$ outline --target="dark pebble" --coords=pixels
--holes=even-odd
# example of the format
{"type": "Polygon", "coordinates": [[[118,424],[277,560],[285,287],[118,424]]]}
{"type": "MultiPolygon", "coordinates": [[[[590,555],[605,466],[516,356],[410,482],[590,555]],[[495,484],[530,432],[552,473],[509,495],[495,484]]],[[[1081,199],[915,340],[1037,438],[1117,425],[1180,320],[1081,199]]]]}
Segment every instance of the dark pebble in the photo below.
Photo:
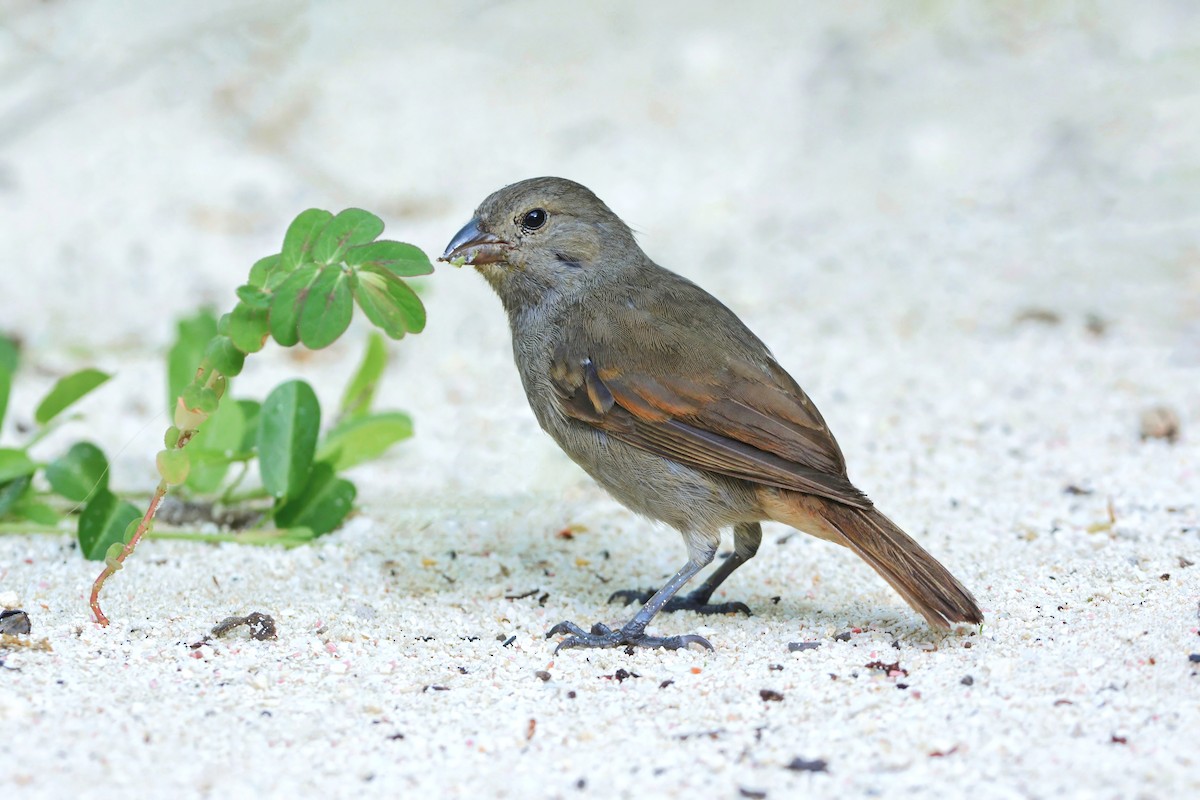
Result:
{"type": "Polygon", "coordinates": [[[17,635],[28,635],[31,631],[31,623],[28,615],[25,611],[17,609],[11,609],[0,612],[0,634],[17,635]]]}

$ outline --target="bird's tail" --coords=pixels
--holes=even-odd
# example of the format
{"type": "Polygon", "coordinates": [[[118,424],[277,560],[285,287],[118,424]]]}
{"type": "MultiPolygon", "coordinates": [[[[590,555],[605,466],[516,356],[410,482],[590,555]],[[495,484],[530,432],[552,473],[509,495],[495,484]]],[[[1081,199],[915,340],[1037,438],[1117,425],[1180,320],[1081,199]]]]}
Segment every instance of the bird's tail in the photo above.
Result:
{"type": "Polygon", "coordinates": [[[946,629],[953,623],[982,623],[983,615],[971,593],[940,563],[887,517],[873,508],[857,508],[822,499],[790,492],[777,492],[770,512],[776,520],[847,546],[859,555],[887,581],[898,593],[934,627],[946,629]],[[813,530],[822,523],[829,528],[822,531],[813,530]]]}

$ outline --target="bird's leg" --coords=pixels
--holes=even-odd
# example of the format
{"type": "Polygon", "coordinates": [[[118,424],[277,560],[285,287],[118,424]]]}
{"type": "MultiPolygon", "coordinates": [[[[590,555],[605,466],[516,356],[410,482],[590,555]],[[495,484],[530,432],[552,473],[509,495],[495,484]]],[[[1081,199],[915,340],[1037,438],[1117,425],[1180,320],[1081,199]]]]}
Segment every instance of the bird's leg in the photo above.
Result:
{"type": "Polygon", "coordinates": [[[560,642],[555,652],[568,648],[620,647],[624,646],[675,649],[684,648],[691,644],[698,644],[712,651],[712,646],[704,637],[694,634],[660,637],[646,635],[645,628],[653,618],[677,593],[683,586],[712,560],[714,555],[712,549],[702,553],[693,553],[689,561],[654,594],[628,623],[614,631],[601,623],[594,625],[590,631],[585,631],[573,622],[565,621],[556,625],[546,634],[547,638],[560,634],[571,634],[560,642]]]}
{"type": "Polygon", "coordinates": [[[749,616],[752,612],[746,604],[739,601],[715,604],[708,603],[716,589],[737,569],[755,556],[761,543],[762,535],[761,525],[757,522],[740,524],[734,527],[734,552],[698,587],[683,598],[676,598],[663,610],[692,610],[701,613],[721,613],[742,612],[749,616]],[[675,608],[671,608],[671,604],[678,604],[675,608]]]}
{"type": "MultiPolygon", "coordinates": [[[[713,604],[709,602],[714,592],[732,573],[756,554],[762,538],[761,525],[756,522],[738,524],[734,530],[734,552],[697,588],[683,597],[673,597],[661,608],[663,612],[690,611],[703,614],[745,613],[748,617],[752,612],[745,603],[738,601],[713,604]]],[[[633,602],[646,602],[654,594],[653,590],[620,590],[610,595],[609,602],[620,599],[627,605],[633,602]]]]}

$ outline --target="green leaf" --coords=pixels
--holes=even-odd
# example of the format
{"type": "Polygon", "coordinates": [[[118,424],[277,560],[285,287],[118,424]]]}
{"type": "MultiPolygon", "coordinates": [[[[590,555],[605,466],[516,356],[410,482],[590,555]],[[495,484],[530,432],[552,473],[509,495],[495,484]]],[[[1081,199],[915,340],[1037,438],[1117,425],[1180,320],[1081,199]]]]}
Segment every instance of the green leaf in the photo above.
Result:
{"type": "Polygon", "coordinates": [[[337,477],[332,466],[319,461],[314,466],[309,480],[295,499],[284,504],[276,510],[274,517],[277,527],[283,528],[304,527],[310,528],[318,537],[337,528],[351,511],[356,494],[356,488],[351,482],[337,477]]]}
{"type": "Polygon", "coordinates": [[[257,308],[240,301],[235,307],[230,316],[229,337],[238,349],[247,354],[257,352],[262,349],[269,332],[267,308],[257,308]]]}
{"type": "Polygon", "coordinates": [[[306,210],[296,217],[290,225],[285,236],[278,268],[284,272],[290,273],[306,262],[312,261],[312,248],[318,236],[333,218],[332,212],[316,208],[306,210]]]}
{"type": "Polygon", "coordinates": [[[368,267],[363,267],[352,272],[350,282],[353,295],[359,306],[371,322],[393,339],[400,339],[408,332],[419,333],[425,325],[425,312],[420,300],[407,285],[387,271],[368,267]]]}
{"type": "Polygon", "coordinates": [[[35,412],[35,420],[40,425],[45,425],[61,412],[110,379],[112,375],[93,368],[87,368],[61,378],[39,404],[35,412]]]}
{"type": "Polygon", "coordinates": [[[340,262],[350,248],[371,242],[384,230],[384,223],[378,217],[361,209],[351,208],[344,210],[334,217],[320,233],[312,247],[312,256],[315,261],[322,264],[332,264],[340,262]]]}
{"type": "Polygon", "coordinates": [[[18,500],[11,510],[12,515],[24,520],[40,525],[56,525],[62,520],[62,516],[49,505],[36,499],[36,495],[32,491],[28,491],[18,500]]]}
{"type": "Polygon", "coordinates": [[[253,308],[264,309],[269,308],[271,297],[269,293],[264,291],[260,288],[250,284],[246,284],[238,287],[235,292],[241,302],[253,308]]]}
{"type": "Polygon", "coordinates": [[[11,480],[25,476],[34,474],[37,467],[24,450],[0,448],[0,483],[5,483],[11,480]]]}
{"type": "Polygon", "coordinates": [[[228,336],[220,335],[211,339],[205,351],[205,358],[212,367],[226,377],[233,377],[239,374],[243,367],[246,353],[238,348],[228,336]]]}
{"type": "Polygon", "coordinates": [[[107,490],[108,482],[108,462],[102,450],[91,442],[77,442],[66,453],[45,467],[45,475],[53,491],[71,501],[83,502],[90,498],[94,492],[107,490]]]}
{"type": "Polygon", "coordinates": [[[240,452],[248,452],[254,450],[256,446],[261,408],[261,403],[253,400],[241,399],[235,401],[242,411],[244,421],[242,438],[236,449],[240,452]]]}
{"type": "Polygon", "coordinates": [[[0,335],[0,427],[2,427],[5,416],[12,383],[19,364],[19,349],[17,343],[14,339],[0,335]]]}
{"type": "Polygon", "coordinates": [[[264,287],[264,291],[271,295],[278,289],[278,287],[290,277],[292,273],[281,270],[276,270],[267,277],[267,281],[264,287]]]}
{"type": "Polygon", "coordinates": [[[217,335],[217,319],[210,309],[202,309],[192,316],[180,319],[177,323],[177,336],[167,355],[168,377],[168,413],[174,413],[177,399],[185,387],[192,382],[210,340],[217,335]]]}
{"type": "Polygon", "coordinates": [[[14,375],[17,370],[19,362],[19,345],[15,339],[0,334],[0,370],[14,375]]]}
{"type": "Polygon", "coordinates": [[[113,543],[123,543],[123,538],[126,527],[142,515],[136,507],[106,490],[96,494],[85,507],[79,519],[78,532],[78,539],[82,553],[87,559],[97,561],[104,560],[106,552],[113,543]]]}
{"type": "Polygon", "coordinates": [[[295,345],[299,340],[299,334],[297,328],[303,302],[311,285],[320,272],[316,265],[309,265],[300,268],[289,275],[275,290],[268,319],[271,335],[281,345],[287,347],[295,345]]]}
{"type": "Polygon", "coordinates": [[[383,240],[351,248],[346,254],[345,259],[346,264],[352,267],[368,266],[380,269],[385,269],[395,275],[405,277],[430,274],[433,270],[433,266],[428,257],[422,250],[410,244],[388,240],[383,240]]]}
{"type": "Polygon", "coordinates": [[[320,349],[327,346],[337,339],[348,327],[352,316],[353,305],[346,274],[339,265],[322,268],[303,300],[297,327],[301,342],[310,349],[320,349]]]}
{"type": "Polygon", "coordinates": [[[18,502],[31,484],[32,478],[29,474],[0,484],[0,518],[4,517],[18,502]]]}
{"type": "Polygon", "coordinates": [[[281,254],[276,254],[260,259],[250,268],[248,282],[251,287],[264,288],[272,274],[281,269],[282,258],[281,254]]]}
{"type": "MultiPolygon", "coordinates": [[[[185,388],[184,393],[178,400],[173,416],[173,428],[180,431],[194,431],[202,425],[209,417],[209,413],[197,409],[193,406],[189,407],[187,397],[191,395],[197,395],[198,391],[193,384],[185,388]]],[[[180,437],[176,436],[176,443],[180,437]]]]}
{"type": "Polygon", "coordinates": [[[387,412],[350,419],[336,426],[328,433],[317,452],[316,457],[318,461],[331,463],[338,472],[379,457],[394,444],[412,436],[413,430],[411,418],[406,414],[399,412],[387,412]]]}
{"type": "Polygon", "coordinates": [[[0,429],[2,429],[4,418],[5,417],[13,378],[12,374],[0,368],[0,429]]]}
{"type": "Polygon", "coordinates": [[[245,430],[245,414],[240,402],[232,402],[227,400],[219,405],[216,412],[204,423],[188,445],[186,452],[191,454],[191,468],[185,484],[188,489],[197,494],[211,494],[219,488],[229,469],[232,455],[240,451],[245,430]]]}
{"type": "Polygon", "coordinates": [[[124,544],[121,542],[112,542],[109,546],[104,555],[103,560],[107,569],[113,572],[117,571],[122,568],[120,558],[124,550],[124,544]]]}
{"type": "Polygon", "coordinates": [[[318,435],[320,420],[319,402],[311,387],[303,381],[295,380],[278,385],[268,396],[263,404],[259,420],[258,445],[259,466],[264,487],[275,498],[294,498],[303,489],[311,469],[318,435]]]}
{"type": "Polygon", "coordinates": [[[368,336],[363,358],[356,372],[348,384],[343,395],[338,416],[343,419],[349,419],[364,415],[369,412],[374,396],[387,361],[387,352],[385,340],[376,332],[372,331],[368,336]]]}
{"type": "Polygon", "coordinates": [[[181,397],[184,405],[189,409],[198,411],[207,416],[211,416],[218,410],[220,398],[214,390],[194,383],[184,387],[181,397]]]}
{"type": "Polygon", "coordinates": [[[164,449],[159,451],[156,457],[156,466],[162,481],[169,486],[176,486],[186,481],[191,469],[191,460],[188,452],[180,449],[164,449]]]}

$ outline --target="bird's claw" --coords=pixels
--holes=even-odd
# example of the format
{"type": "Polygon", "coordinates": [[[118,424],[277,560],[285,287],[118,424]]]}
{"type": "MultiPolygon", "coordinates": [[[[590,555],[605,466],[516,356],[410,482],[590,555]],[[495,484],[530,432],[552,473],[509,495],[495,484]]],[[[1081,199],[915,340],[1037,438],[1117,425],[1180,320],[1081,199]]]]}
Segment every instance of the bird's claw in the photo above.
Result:
{"type": "Polygon", "coordinates": [[[654,589],[643,590],[631,589],[624,589],[613,592],[608,599],[609,603],[620,600],[625,607],[633,603],[644,604],[656,593],[654,589]]]}
{"type": "Polygon", "coordinates": [[[690,611],[704,615],[719,615],[740,613],[752,617],[753,613],[748,605],[740,601],[733,601],[721,603],[707,603],[699,604],[690,602],[688,598],[681,598],[673,608],[670,602],[664,610],[671,611],[690,611]]]}
{"type": "MultiPolygon", "coordinates": [[[[748,605],[739,601],[720,603],[709,603],[707,598],[700,598],[693,594],[682,597],[677,596],[670,599],[660,611],[665,612],[688,611],[704,615],[740,613],[750,616],[754,615],[748,605]]],[[[654,595],[655,590],[641,590],[628,589],[616,591],[610,596],[608,602],[620,601],[627,606],[633,603],[645,604],[654,595]]]]}
{"type": "Polygon", "coordinates": [[[561,641],[556,648],[555,654],[564,649],[583,648],[638,647],[651,648],[661,648],[670,650],[683,649],[695,644],[709,650],[714,649],[710,642],[703,637],[695,634],[688,634],[665,637],[649,636],[640,629],[628,625],[614,630],[601,623],[594,624],[589,632],[574,623],[567,620],[556,625],[546,633],[547,638],[562,634],[569,634],[567,638],[561,641]]]}
{"type": "Polygon", "coordinates": [[[605,636],[612,633],[611,629],[602,623],[595,623],[592,627],[590,632],[585,631],[576,624],[570,621],[564,621],[557,624],[548,631],[545,638],[550,638],[556,635],[565,634],[569,634],[576,637],[605,636]]]}

